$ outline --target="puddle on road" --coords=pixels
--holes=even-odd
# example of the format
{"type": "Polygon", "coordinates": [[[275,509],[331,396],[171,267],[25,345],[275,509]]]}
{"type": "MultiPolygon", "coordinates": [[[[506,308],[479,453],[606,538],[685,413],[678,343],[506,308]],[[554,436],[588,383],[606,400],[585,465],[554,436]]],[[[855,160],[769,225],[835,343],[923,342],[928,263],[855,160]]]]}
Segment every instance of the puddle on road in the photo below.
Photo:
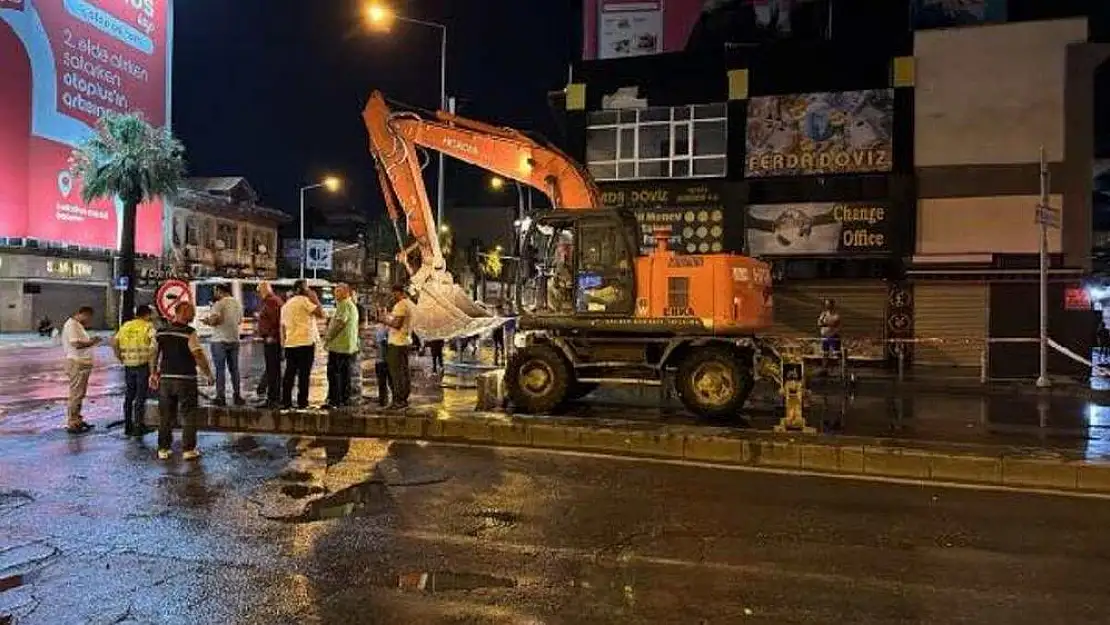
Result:
{"type": "Polygon", "coordinates": [[[347,487],[331,495],[309,502],[299,514],[277,519],[287,523],[304,523],[348,517],[371,516],[384,512],[388,501],[387,487],[382,482],[366,482],[347,487]]]}
{"type": "Polygon", "coordinates": [[[22,575],[12,575],[14,576],[0,577],[0,592],[4,592],[22,586],[24,582],[22,575]]]}
{"type": "Polygon", "coordinates": [[[288,484],[281,488],[282,494],[293,499],[304,499],[311,496],[323,494],[327,492],[326,488],[319,486],[310,486],[302,484],[288,484]]]}
{"type": "Polygon", "coordinates": [[[397,587],[402,590],[429,593],[464,592],[495,588],[514,588],[518,585],[514,579],[475,573],[444,571],[436,572],[417,572],[399,575],[397,587]]]}
{"type": "Polygon", "coordinates": [[[313,480],[313,476],[310,472],[295,470],[287,470],[280,474],[277,479],[290,482],[308,482],[313,480]]]}

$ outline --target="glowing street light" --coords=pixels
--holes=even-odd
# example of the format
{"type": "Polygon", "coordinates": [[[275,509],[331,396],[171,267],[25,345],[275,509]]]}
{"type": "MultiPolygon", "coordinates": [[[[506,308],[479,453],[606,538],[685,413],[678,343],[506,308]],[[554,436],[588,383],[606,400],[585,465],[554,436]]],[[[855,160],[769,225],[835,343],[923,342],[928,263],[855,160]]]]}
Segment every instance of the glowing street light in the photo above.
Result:
{"type": "Polygon", "coordinates": [[[307,255],[305,233],[305,195],[307,191],[319,188],[324,188],[330,192],[334,193],[340,189],[341,183],[340,179],[334,176],[327,176],[321,182],[304,186],[300,188],[300,258],[299,277],[304,280],[305,276],[306,260],[307,255]]]}
{"type": "Polygon", "coordinates": [[[490,188],[495,191],[500,191],[504,188],[505,184],[505,180],[499,176],[495,176],[490,179],[489,184],[490,188]]]}
{"type": "Polygon", "coordinates": [[[377,28],[387,29],[392,22],[394,17],[393,12],[386,6],[375,2],[368,5],[365,11],[365,16],[370,25],[377,28]]]}

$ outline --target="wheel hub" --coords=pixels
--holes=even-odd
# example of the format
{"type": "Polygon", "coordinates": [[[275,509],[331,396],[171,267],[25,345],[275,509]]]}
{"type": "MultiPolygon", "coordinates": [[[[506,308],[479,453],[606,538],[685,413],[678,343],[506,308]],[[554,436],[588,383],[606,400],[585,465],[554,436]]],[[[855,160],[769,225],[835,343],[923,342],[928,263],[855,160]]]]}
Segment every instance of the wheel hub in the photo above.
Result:
{"type": "Polygon", "coordinates": [[[520,383],[523,390],[529,394],[535,396],[542,396],[548,391],[554,378],[554,373],[546,363],[539,361],[529,361],[521,367],[520,383]]]}
{"type": "Polygon", "coordinates": [[[732,399],[735,393],[735,386],[728,368],[718,363],[705,363],[697,368],[692,377],[692,387],[700,403],[715,406],[724,405],[732,399]]]}

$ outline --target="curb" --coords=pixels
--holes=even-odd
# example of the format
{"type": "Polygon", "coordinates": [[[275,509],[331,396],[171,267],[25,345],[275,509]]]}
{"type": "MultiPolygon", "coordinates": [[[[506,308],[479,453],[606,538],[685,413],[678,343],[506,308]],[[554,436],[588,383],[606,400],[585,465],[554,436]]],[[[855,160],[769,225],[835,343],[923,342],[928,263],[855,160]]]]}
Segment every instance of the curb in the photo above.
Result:
{"type": "MultiPolygon", "coordinates": [[[[941,482],[1110,494],[1110,462],[1092,461],[1042,449],[935,443],[881,438],[847,437],[835,439],[774,434],[713,427],[640,424],[582,419],[513,417],[497,413],[474,413],[446,418],[446,414],[386,415],[345,412],[292,412],[216,409],[202,410],[200,429],[212,431],[421,440],[590,452],[626,456],[690,461],[731,466],[808,471],[827,474],[897,478],[941,482]]],[[[157,405],[148,405],[148,424],[157,418],[157,405]]]]}

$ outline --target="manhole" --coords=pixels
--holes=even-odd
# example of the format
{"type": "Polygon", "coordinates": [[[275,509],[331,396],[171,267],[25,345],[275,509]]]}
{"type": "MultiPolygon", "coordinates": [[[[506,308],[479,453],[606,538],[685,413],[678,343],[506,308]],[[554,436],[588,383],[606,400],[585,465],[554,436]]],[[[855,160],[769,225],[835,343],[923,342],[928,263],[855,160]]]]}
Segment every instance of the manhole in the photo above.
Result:
{"type": "Polygon", "coordinates": [[[464,592],[490,588],[515,588],[517,584],[514,579],[475,573],[444,571],[437,572],[418,572],[401,575],[398,579],[398,588],[403,590],[433,593],[454,592],[464,592]]]}
{"type": "Polygon", "coordinates": [[[349,487],[322,498],[309,502],[300,514],[282,519],[287,522],[302,523],[356,516],[370,516],[384,512],[388,496],[386,486],[379,482],[366,482],[349,487]]]}

